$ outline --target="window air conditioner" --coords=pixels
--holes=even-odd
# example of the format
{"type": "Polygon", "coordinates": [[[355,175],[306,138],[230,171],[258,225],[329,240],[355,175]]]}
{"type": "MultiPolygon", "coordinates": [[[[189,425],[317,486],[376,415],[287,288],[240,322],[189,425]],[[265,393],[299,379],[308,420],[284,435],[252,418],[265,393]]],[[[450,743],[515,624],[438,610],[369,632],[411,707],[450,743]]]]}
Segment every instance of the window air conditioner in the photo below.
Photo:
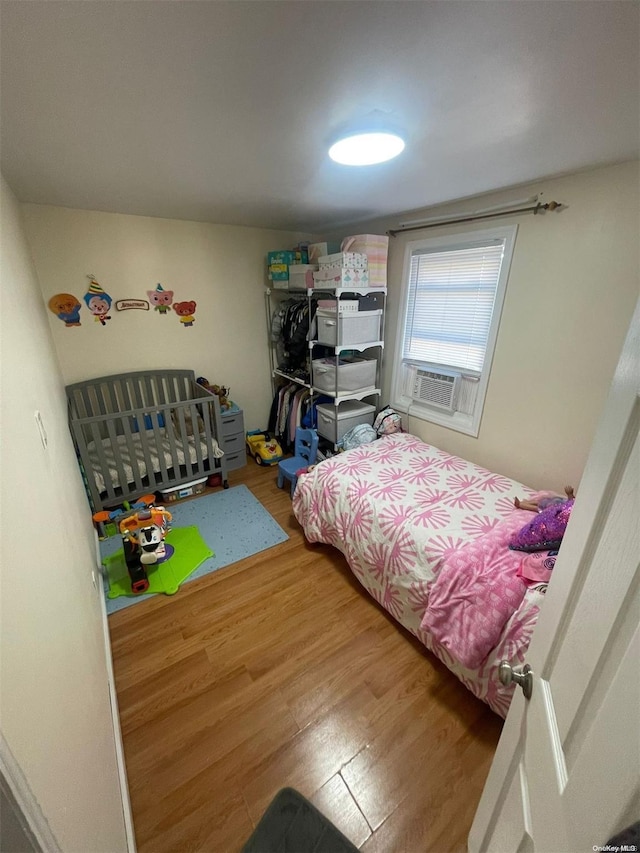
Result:
{"type": "Polygon", "coordinates": [[[461,374],[453,372],[417,369],[413,385],[412,394],[413,400],[433,406],[445,411],[455,412],[461,374]]]}

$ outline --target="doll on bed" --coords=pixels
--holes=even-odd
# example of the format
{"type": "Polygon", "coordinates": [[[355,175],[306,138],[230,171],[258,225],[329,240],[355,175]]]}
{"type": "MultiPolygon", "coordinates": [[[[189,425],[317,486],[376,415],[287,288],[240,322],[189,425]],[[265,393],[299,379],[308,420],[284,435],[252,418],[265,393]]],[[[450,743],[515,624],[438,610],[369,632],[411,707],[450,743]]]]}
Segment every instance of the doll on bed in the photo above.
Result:
{"type": "Polygon", "coordinates": [[[565,486],[565,493],[566,497],[556,495],[548,496],[535,500],[520,500],[517,496],[514,500],[514,506],[519,509],[537,512],[541,512],[548,507],[555,504],[563,503],[568,500],[573,500],[575,496],[574,488],[570,486],[565,486]]]}

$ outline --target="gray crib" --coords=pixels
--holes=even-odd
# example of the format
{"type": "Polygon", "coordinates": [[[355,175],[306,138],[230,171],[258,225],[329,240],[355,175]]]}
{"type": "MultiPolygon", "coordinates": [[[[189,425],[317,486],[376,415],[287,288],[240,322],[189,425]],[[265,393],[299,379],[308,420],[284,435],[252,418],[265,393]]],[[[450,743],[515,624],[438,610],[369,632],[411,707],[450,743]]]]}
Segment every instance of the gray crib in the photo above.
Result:
{"type": "Polygon", "coordinates": [[[220,474],[224,487],[228,488],[226,461],[220,447],[222,424],[219,399],[196,382],[194,372],[187,370],[153,370],[113,375],[71,384],[66,387],[70,428],[92,511],[98,511],[151,492],[160,491],[214,474],[220,474]]]}

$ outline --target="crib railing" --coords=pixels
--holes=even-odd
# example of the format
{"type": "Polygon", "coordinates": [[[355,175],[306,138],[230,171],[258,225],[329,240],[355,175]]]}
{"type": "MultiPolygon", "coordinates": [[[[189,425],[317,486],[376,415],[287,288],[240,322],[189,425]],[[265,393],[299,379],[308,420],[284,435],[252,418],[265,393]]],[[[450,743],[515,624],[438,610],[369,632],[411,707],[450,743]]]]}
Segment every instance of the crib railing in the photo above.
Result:
{"type": "Polygon", "coordinates": [[[144,371],[112,375],[83,381],[69,385],[66,389],[69,402],[74,418],[84,418],[148,408],[153,411],[159,405],[188,401],[197,395],[193,391],[204,390],[195,381],[194,371],[176,370],[144,371]]]}

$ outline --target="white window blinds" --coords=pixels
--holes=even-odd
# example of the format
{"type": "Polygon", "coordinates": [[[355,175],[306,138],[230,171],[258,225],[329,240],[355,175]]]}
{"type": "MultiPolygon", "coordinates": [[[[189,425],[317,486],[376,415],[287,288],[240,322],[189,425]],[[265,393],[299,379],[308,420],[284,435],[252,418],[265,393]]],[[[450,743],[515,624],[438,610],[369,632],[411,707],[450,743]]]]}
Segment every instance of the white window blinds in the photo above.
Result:
{"type": "Polygon", "coordinates": [[[446,250],[418,249],[412,253],[411,261],[407,310],[404,333],[403,360],[426,362],[472,371],[482,372],[505,247],[505,239],[492,239],[476,245],[470,244],[446,250]]]}

